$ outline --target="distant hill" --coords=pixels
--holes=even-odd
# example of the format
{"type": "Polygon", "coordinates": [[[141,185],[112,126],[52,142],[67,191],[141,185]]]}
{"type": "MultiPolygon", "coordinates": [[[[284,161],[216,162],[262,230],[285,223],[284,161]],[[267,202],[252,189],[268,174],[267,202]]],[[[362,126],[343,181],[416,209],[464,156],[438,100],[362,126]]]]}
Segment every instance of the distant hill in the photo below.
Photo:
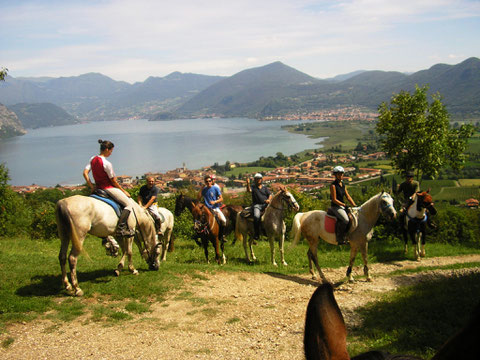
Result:
{"type": "Polygon", "coordinates": [[[160,111],[170,111],[209,86],[223,78],[224,77],[192,74],[184,74],[176,72],[163,78],[159,77],[151,77],[141,83],[130,84],[120,81],[116,81],[99,73],[91,73],[78,76],[55,78],[13,78],[8,76],[5,82],[0,83],[0,100],[8,106],[20,103],[52,103],[61,107],[69,113],[83,120],[106,120],[123,119],[135,117],[149,117],[160,111]]]}
{"type": "Polygon", "coordinates": [[[58,106],[50,103],[39,103],[33,104],[22,103],[14,105],[8,107],[16,114],[24,128],[35,128],[73,124],[79,122],[74,117],[58,106]]]}
{"type": "Polygon", "coordinates": [[[10,110],[4,105],[0,104],[0,139],[5,139],[11,137],[25,134],[26,132],[16,114],[10,110]]]}
{"type": "Polygon", "coordinates": [[[176,111],[183,116],[210,114],[229,117],[240,116],[257,116],[267,104],[276,99],[290,96],[298,93],[298,89],[313,84],[319,84],[323,82],[288,66],[280,62],[276,62],[266,66],[245,70],[216,83],[189,100],[176,111]]]}
{"type": "Polygon", "coordinates": [[[310,112],[325,109],[356,106],[375,111],[382,102],[390,100],[392,94],[402,91],[413,91],[416,85],[430,85],[430,93],[440,92],[444,102],[453,119],[480,118],[480,59],[471,58],[455,65],[437,64],[428,69],[409,74],[391,71],[360,71],[342,75],[326,80],[317,79],[279,62],[244,70],[230,77],[210,76],[175,72],[163,77],[150,77],[143,82],[132,84],[114,80],[101,74],[93,73],[73,77],[51,78],[13,78],[8,76],[5,82],[0,83],[0,101],[8,106],[20,103],[52,103],[59,106],[79,120],[110,120],[134,118],[146,118],[152,120],[163,120],[181,117],[215,116],[260,118],[310,112]]]}

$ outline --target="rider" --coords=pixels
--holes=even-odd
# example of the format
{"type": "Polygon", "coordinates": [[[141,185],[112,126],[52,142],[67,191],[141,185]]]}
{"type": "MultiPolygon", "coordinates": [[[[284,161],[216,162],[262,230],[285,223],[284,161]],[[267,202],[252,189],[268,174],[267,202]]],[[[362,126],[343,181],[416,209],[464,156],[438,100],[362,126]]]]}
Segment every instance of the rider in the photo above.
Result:
{"type": "Polygon", "coordinates": [[[342,245],[346,243],[346,236],[347,228],[349,224],[349,219],[348,215],[346,211],[346,204],[344,198],[349,201],[352,206],[357,206],[349,194],[343,182],[343,176],[345,172],[344,168],[341,166],[336,166],[333,170],[333,174],[335,179],[330,186],[331,208],[335,214],[337,218],[336,226],[337,240],[338,245],[342,245]]]}
{"type": "Polygon", "coordinates": [[[155,185],[155,179],[151,176],[146,177],[147,184],[140,187],[139,194],[137,200],[138,204],[149,211],[153,218],[155,222],[156,231],[158,235],[162,235],[161,228],[161,217],[158,210],[157,202],[157,198],[159,190],[155,185]]]}
{"type": "Polygon", "coordinates": [[[100,140],[97,141],[100,145],[100,154],[92,157],[86,166],[83,172],[83,176],[91,190],[93,193],[97,189],[103,190],[113,199],[122,205],[124,208],[120,216],[117,227],[116,234],[120,236],[134,236],[134,230],[128,228],[128,219],[129,215],[132,210],[132,201],[130,194],[122,188],[120,184],[117,181],[112,165],[107,159],[112,153],[114,148],[114,144],[107,140],[100,140]],[[92,174],[95,181],[95,186],[90,179],[89,172],[92,171],[92,174]]]}
{"type": "Polygon", "coordinates": [[[198,198],[199,200],[203,197],[205,205],[215,214],[219,224],[219,238],[222,242],[224,239],[224,229],[226,225],[226,219],[220,208],[223,198],[220,189],[218,185],[213,185],[212,176],[208,175],[204,177],[205,185],[199,193],[198,198]]]}
{"type": "Polygon", "coordinates": [[[254,185],[250,186],[250,181],[247,176],[246,182],[246,186],[247,192],[251,192],[252,194],[253,220],[254,218],[254,239],[257,240],[259,239],[260,231],[261,215],[267,206],[271,201],[272,195],[267,187],[262,185],[263,179],[263,175],[257,172],[254,176],[254,185]]]}

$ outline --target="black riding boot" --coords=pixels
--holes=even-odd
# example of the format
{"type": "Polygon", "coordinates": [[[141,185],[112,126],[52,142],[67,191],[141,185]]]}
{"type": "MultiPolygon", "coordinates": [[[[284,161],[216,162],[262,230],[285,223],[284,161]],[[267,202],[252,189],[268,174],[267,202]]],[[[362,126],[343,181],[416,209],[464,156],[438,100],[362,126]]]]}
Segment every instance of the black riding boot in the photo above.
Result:
{"type": "Polygon", "coordinates": [[[130,212],[131,211],[127,209],[123,209],[119,219],[116,231],[116,234],[120,236],[133,236],[134,234],[134,230],[128,228],[128,224],[127,223],[130,212]]]}
{"type": "Polygon", "coordinates": [[[336,237],[338,245],[343,245],[347,243],[346,236],[346,234],[347,224],[345,224],[341,221],[337,219],[336,226],[336,237]]]}
{"type": "Polygon", "coordinates": [[[260,219],[258,219],[254,218],[254,239],[257,240],[259,239],[260,231],[260,219]]]}
{"type": "Polygon", "coordinates": [[[219,222],[219,232],[218,236],[219,240],[221,243],[225,242],[224,235],[225,230],[225,226],[219,222]]]}

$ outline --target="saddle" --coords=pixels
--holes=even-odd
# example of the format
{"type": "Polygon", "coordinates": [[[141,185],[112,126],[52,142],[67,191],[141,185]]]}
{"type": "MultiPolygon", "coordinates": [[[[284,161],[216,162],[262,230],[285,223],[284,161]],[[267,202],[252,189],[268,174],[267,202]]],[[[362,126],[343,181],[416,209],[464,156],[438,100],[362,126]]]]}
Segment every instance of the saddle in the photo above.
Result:
{"type": "Polygon", "coordinates": [[[89,196],[91,197],[104,202],[111,206],[114,210],[117,216],[120,217],[120,215],[123,209],[123,206],[110,197],[107,192],[106,192],[102,189],[95,189],[94,193],[89,196]]]}
{"type": "MultiPolygon", "coordinates": [[[[249,207],[247,207],[240,212],[240,216],[241,216],[244,218],[250,220],[248,221],[253,221],[253,207],[251,206],[249,207]]],[[[263,216],[265,212],[266,208],[261,212],[261,219],[263,222],[263,216]]]]}
{"type": "MultiPolygon", "coordinates": [[[[325,227],[325,231],[329,233],[334,234],[338,237],[340,230],[339,224],[341,223],[337,218],[332,208],[328,208],[326,213],[324,227],[325,227]]],[[[352,210],[351,207],[347,208],[347,213],[349,221],[345,229],[343,230],[345,234],[349,234],[357,228],[358,224],[358,219],[356,214],[356,210],[352,210]]]]}

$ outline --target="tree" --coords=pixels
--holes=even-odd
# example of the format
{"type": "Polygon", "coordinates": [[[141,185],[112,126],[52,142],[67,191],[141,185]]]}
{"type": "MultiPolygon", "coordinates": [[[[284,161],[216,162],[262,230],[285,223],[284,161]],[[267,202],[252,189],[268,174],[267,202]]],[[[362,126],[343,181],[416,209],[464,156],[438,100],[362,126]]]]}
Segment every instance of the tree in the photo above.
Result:
{"type": "Polygon", "coordinates": [[[376,126],[376,130],[381,136],[381,146],[391,160],[394,167],[400,171],[415,170],[418,178],[424,175],[433,177],[437,176],[440,169],[446,166],[450,166],[457,171],[462,166],[465,160],[465,151],[468,140],[473,135],[473,126],[464,124],[457,129],[450,128],[449,115],[441,100],[441,96],[437,93],[432,96],[433,101],[429,103],[427,98],[428,86],[417,87],[413,94],[403,91],[392,96],[390,104],[382,103],[379,107],[379,120],[376,126]]]}
{"type": "Polygon", "coordinates": [[[3,68],[0,69],[0,81],[4,81],[7,75],[8,70],[9,69],[1,67],[3,68]]]}

